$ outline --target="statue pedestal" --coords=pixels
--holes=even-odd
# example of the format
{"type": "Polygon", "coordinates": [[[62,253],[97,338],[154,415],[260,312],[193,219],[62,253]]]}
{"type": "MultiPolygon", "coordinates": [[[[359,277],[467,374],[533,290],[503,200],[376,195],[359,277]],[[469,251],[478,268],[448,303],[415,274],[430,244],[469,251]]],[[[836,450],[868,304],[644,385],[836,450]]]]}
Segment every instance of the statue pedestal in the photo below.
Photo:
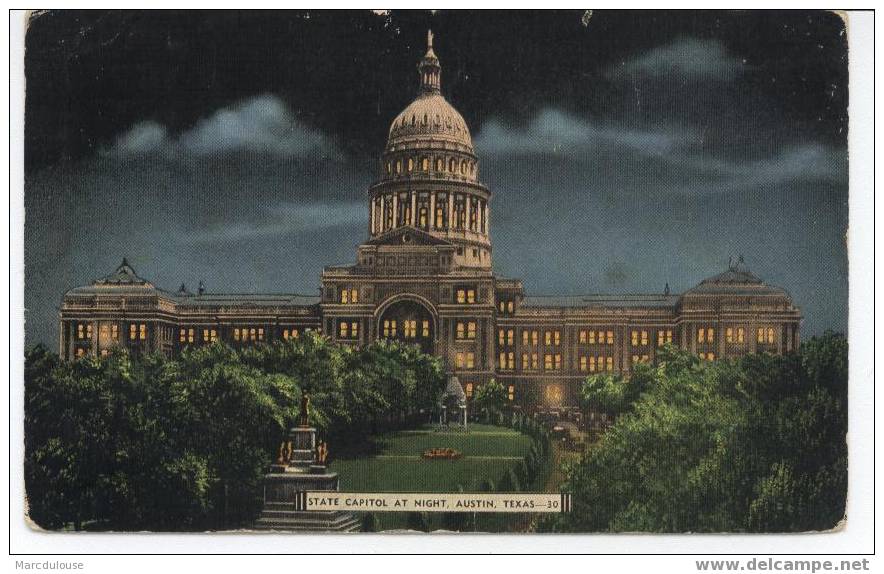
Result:
{"type": "Polygon", "coordinates": [[[337,511],[311,511],[295,510],[298,493],[306,491],[336,491],[340,488],[337,473],[330,473],[324,464],[315,463],[313,459],[316,444],[314,427],[297,427],[290,430],[289,439],[292,443],[292,454],[289,462],[272,464],[264,479],[264,506],[261,514],[255,525],[255,529],[281,531],[315,531],[348,532],[358,530],[359,522],[356,516],[347,512],[337,511]]]}

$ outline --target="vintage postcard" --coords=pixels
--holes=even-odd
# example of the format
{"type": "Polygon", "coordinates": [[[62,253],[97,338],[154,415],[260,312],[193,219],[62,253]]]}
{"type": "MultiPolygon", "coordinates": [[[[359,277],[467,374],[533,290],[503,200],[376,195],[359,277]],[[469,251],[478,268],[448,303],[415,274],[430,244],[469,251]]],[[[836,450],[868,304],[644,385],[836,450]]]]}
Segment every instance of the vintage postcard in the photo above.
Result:
{"type": "Polygon", "coordinates": [[[24,517],[31,529],[46,532],[205,532],[704,533],[839,533],[848,523],[848,16],[830,11],[112,11],[30,12],[25,30],[24,219],[24,517]]]}

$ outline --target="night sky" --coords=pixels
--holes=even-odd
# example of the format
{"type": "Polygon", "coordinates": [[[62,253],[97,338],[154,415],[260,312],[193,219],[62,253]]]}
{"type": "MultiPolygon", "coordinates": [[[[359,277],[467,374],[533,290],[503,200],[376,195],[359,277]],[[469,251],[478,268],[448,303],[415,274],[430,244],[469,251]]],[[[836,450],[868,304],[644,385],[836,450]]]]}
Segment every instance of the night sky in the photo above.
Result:
{"type": "Polygon", "coordinates": [[[317,293],[322,266],[355,262],[355,246],[367,237],[366,187],[373,181],[390,122],[415,96],[427,27],[433,28],[444,94],[469,122],[480,163],[480,179],[491,188],[495,273],[523,279],[529,294],[631,293],[681,291],[726,268],[729,257],[743,254],[749,267],[769,283],[788,289],[805,314],[804,334],[847,329],[847,32],[839,16],[822,12],[479,12],[121,12],[47,12],[32,18],[26,39],[25,200],[26,343],[57,345],[57,308],[65,291],[113,271],[125,255],[141,276],[168,290],[204,281],[209,291],[317,293]]]}

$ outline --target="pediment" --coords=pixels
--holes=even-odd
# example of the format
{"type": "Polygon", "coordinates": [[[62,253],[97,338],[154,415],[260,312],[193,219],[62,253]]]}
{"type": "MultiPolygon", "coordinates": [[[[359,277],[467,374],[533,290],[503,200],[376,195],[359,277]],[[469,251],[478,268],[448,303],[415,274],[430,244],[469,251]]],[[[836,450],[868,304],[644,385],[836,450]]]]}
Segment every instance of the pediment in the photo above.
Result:
{"type": "Polygon", "coordinates": [[[452,244],[445,240],[434,236],[422,230],[410,226],[406,226],[392,230],[374,239],[365,242],[365,245],[384,246],[451,246],[452,244]]]}

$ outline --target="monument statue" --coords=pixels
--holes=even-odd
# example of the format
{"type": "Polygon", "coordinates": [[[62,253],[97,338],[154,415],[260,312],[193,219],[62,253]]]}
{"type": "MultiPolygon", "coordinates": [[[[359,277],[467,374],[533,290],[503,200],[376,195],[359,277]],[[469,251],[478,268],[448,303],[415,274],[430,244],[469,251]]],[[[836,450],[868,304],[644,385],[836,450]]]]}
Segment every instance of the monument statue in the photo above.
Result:
{"type": "Polygon", "coordinates": [[[310,399],[308,394],[304,393],[301,397],[300,406],[300,410],[298,418],[298,423],[300,427],[309,427],[309,407],[310,399]]]}
{"type": "Polygon", "coordinates": [[[320,441],[316,448],[316,455],[315,460],[318,465],[326,465],[327,460],[328,456],[328,449],[326,441],[320,441]]]}

